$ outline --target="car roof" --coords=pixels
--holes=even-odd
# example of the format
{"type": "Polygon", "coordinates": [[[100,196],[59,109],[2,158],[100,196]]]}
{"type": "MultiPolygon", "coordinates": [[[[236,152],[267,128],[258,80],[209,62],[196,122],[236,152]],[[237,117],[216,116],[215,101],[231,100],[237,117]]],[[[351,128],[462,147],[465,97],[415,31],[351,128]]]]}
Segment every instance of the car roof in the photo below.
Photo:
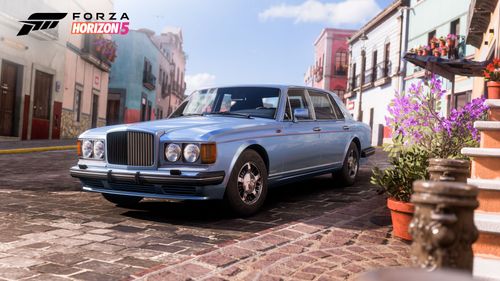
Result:
{"type": "Polygon", "coordinates": [[[287,84],[239,84],[235,85],[218,85],[210,87],[205,87],[197,89],[198,90],[203,90],[217,88],[224,88],[245,87],[254,87],[273,88],[283,89],[294,88],[303,88],[311,90],[316,90],[331,93],[330,91],[324,89],[312,87],[310,86],[301,85],[287,84]]]}

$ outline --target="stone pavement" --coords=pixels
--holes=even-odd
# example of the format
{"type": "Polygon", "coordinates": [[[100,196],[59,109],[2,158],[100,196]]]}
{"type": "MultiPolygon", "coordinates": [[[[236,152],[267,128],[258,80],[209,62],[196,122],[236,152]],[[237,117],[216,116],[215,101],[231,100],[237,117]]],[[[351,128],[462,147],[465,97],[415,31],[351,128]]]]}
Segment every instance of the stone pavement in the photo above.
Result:
{"type": "Polygon", "coordinates": [[[76,162],[73,150],[11,155],[0,155],[0,268],[0,280],[120,280],[137,277],[150,280],[219,278],[228,279],[285,279],[316,278],[350,278],[369,268],[403,265],[408,262],[407,255],[408,245],[391,238],[389,222],[384,200],[369,183],[370,167],[384,164],[385,156],[380,154],[371,159],[367,166],[363,166],[358,183],[350,188],[336,187],[330,176],[325,176],[271,190],[263,211],[249,218],[237,218],[216,202],[174,202],[146,200],[135,209],[119,208],[102,199],[100,195],[80,192],[79,182],[68,175],[68,168],[76,162]]]}

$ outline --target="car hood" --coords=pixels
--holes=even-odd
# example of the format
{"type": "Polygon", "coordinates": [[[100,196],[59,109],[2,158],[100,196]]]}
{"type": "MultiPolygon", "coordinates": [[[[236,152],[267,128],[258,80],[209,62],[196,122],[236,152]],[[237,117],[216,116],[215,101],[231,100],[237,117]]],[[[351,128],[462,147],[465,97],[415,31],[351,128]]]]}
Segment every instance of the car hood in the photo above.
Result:
{"type": "Polygon", "coordinates": [[[218,136],[230,133],[236,133],[251,130],[265,129],[274,126],[278,123],[274,120],[261,118],[246,118],[218,116],[191,116],[189,117],[183,117],[136,123],[102,127],[89,130],[80,135],[80,138],[91,137],[101,137],[109,132],[127,130],[137,130],[155,132],[164,132],[163,137],[170,139],[192,140],[209,141],[218,136]]]}

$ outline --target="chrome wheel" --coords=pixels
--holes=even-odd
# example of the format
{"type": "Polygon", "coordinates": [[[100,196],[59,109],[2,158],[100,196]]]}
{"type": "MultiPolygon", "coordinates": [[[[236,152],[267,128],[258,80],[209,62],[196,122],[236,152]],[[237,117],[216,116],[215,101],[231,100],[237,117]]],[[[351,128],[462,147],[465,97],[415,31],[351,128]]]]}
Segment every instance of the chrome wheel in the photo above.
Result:
{"type": "Polygon", "coordinates": [[[354,150],[350,150],[347,159],[347,169],[349,177],[353,178],[356,176],[358,169],[358,159],[357,154],[354,150]]]}
{"type": "Polygon", "coordinates": [[[261,172],[255,163],[251,162],[248,162],[243,165],[238,174],[237,185],[240,198],[245,204],[251,205],[258,201],[262,191],[263,181],[262,177],[261,172]]]}

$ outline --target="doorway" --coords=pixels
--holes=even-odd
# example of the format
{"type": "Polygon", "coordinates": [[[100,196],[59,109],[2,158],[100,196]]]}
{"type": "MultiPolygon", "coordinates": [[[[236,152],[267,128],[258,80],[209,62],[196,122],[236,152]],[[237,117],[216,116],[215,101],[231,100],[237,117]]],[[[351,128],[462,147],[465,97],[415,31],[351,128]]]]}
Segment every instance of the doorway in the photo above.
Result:
{"type": "Polygon", "coordinates": [[[15,115],[17,86],[18,76],[18,67],[16,64],[8,62],[4,60],[2,63],[2,67],[0,87],[0,136],[13,136],[17,135],[15,131],[16,126],[15,123],[15,115]]]}
{"type": "Polygon", "coordinates": [[[33,109],[33,113],[31,135],[31,139],[49,139],[50,114],[51,108],[50,109],[53,75],[37,70],[36,69],[35,76],[34,96],[33,109]]]}
{"type": "Polygon", "coordinates": [[[98,115],[98,104],[99,96],[96,94],[92,94],[92,99],[91,124],[91,128],[95,128],[97,127],[98,115]]]}

